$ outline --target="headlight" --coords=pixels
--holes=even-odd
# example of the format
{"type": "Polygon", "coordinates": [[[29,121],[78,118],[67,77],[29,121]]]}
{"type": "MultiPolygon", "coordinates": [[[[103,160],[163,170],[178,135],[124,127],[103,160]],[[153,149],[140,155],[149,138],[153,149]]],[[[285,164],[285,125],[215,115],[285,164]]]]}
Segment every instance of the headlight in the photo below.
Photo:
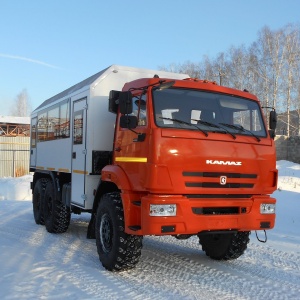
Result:
{"type": "Polygon", "coordinates": [[[275,204],[261,204],[260,207],[260,213],[263,214],[275,214],[275,210],[276,206],[275,204]]]}
{"type": "Polygon", "coordinates": [[[176,216],[176,204],[170,204],[162,205],[154,204],[150,204],[150,216],[176,216]]]}

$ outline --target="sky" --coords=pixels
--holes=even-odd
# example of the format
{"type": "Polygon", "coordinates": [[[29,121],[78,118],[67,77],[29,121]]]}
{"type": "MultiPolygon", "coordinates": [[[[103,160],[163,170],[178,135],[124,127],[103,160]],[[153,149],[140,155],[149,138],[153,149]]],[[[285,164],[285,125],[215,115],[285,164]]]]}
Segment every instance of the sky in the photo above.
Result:
{"type": "Polygon", "coordinates": [[[108,1],[94,0],[79,1],[75,0],[0,0],[0,115],[10,115],[15,99],[26,88],[33,110],[45,100],[113,64],[157,70],[160,66],[167,66],[173,63],[179,64],[188,61],[199,63],[205,55],[213,59],[219,52],[225,52],[232,46],[238,47],[242,45],[249,46],[257,39],[258,33],[265,25],[274,30],[279,29],[290,23],[300,24],[300,0],[217,0],[213,1],[201,0],[154,0],[150,1],[136,0],[112,0],[108,1]]]}

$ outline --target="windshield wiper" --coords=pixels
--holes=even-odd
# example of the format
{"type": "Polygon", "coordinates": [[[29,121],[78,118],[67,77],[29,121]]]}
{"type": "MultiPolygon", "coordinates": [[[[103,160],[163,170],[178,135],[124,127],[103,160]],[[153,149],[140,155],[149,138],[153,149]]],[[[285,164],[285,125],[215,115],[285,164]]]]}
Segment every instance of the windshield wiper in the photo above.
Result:
{"type": "Polygon", "coordinates": [[[241,125],[236,125],[224,123],[220,123],[220,124],[229,128],[230,128],[242,131],[243,132],[247,132],[251,134],[252,136],[256,138],[259,143],[261,140],[260,138],[251,131],[246,129],[241,125]]]}
{"type": "Polygon", "coordinates": [[[232,133],[222,126],[220,126],[216,124],[209,122],[201,120],[193,119],[191,120],[196,121],[200,124],[208,126],[215,128],[226,130],[224,131],[229,134],[235,139],[236,139],[236,136],[232,133]]]}
{"type": "Polygon", "coordinates": [[[161,119],[168,120],[176,122],[180,124],[183,124],[196,127],[199,131],[201,131],[207,138],[208,134],[205,130],[204,130],[200,128],[194,124],[189,123],[185,121],[177,119],[164,117],[158,117],[161,119]]]}

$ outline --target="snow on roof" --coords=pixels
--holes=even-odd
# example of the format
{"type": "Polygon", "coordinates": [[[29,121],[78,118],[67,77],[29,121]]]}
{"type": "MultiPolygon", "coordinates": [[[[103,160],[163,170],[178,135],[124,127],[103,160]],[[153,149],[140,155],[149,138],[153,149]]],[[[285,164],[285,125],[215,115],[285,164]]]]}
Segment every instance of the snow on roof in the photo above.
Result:
{"type": "Polygon", "coordinates": [[[0,123],[11,124],[26,124],[24,125],[30,124],[30,117],[24,117],[8,116],[0,116],[0,123]]]}

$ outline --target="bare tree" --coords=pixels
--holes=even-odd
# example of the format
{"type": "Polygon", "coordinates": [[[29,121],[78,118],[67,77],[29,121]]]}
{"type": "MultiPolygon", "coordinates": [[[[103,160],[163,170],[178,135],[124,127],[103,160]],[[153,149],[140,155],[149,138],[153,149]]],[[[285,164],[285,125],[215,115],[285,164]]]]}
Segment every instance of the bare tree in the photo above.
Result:
{"type": "Polygon", "coordinates": [[[227,69],[228,73],[228,81],[230,86],[240,90],[247,89],[251,88],[252,82],[251,80],[253,76],[252,77],[250,66],[250,57],[248,52],[244,45],[237,48],[232,46],[229,50],[229,55],[228,60],[229,60],[227,69]]]}
{"type": "Polygon", "coordinates": [[[23,89],[16,97],[14,102],[11,107],[11,113],[13,116],[17,116],[22,117],[29,116],[31,111],[31,107],[28,94],[26,89],[23,89]]]}
{"type": "Polygon", "coordinates": [[[299,49],[300,45],[299,38],[299,30],[291,25],[289,25],[285,28],[286,36],[286,40],[285,42],[287,51],[285,57],[285,66],[283,75],[284,89],[284,93],[283,102],[285,103],[287,118],[287,135],[289,136],[291,132],[291,123],[290,114],[293,104],[296,104],[294,107],[297,108],[299,100],[298,101],[295,99],[297,94],[298,74],[298,70],[297,65],[299,65],[299,49]]]}
{"type": "Polygon", "coordinates": [[[257,41],[253,43],[250,50],[254,64],[252,66],[252,70],[257,73],[260,78],[262,91],[263,101],[266,106],[271,106],[276,107],[278,104],[280,81],[282,74],[282,70],[284,63],[285,44],[284,40],[285,40],[284,30],[272,31],[268,27],[264,27],[259,33],[257,41]]]}
{"type": "Polygon", "coordinates": [[[226,53],[222,52],[220,53],[219,53],[214,61],[213,60],[212,66],[213,72],[213,76],[217,82],[221,85],[229,86],[228,73],[229,65],[226,57],[226,53]],[[217,81],[216,79],[217,77],[217,81]]]}
{"type": "Polygon", "coordinates": [[[204,74],[202,66],[201,67],[200,63],[195,63],[188,61],[185,62],[181,64],[172,63],[167,66],[160,66],[159,69],[160,70],[172,72],[187,74],[191,77],[194,78],[200,78],[202,79],[204,74]]]}

